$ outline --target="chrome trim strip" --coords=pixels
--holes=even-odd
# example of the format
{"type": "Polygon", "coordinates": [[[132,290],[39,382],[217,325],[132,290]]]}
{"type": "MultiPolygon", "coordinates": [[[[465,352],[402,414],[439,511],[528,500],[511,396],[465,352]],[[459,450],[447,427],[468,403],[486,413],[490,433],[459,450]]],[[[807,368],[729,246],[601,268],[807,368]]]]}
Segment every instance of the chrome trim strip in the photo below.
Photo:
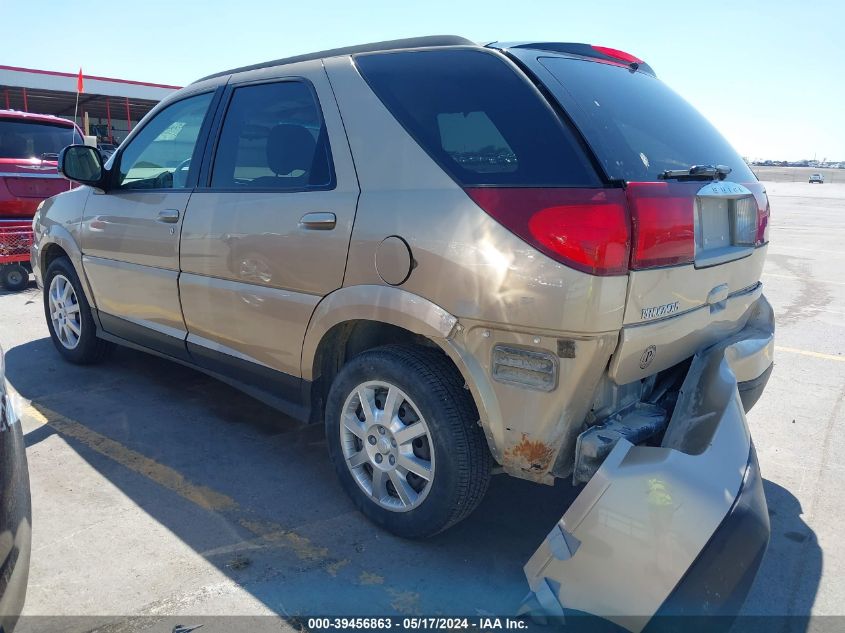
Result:
{"type": "Polygon", "coordinates": [[[194,344],[204,348],[236,358],[274,371],[280,371],[254,358],[240,352],[234,349],[193,333],[189,332],[186,338],[186,342],[194,344]]]}
{"type": "Polygon", "coordinates": [[[64,177],[59,174],[54,172],[40,173],[29,173],[7,172],[0,172],[0,177],[11,178],[26,178],[49,179],[64,179],[64,177]]]}
{"type": "Polygon", "coordinates": [[[696,194],[697,197],[713,197],[729,199],[735,199],[749,196],[753,196],[752,192],[741,184],[729,181],[713,181],[700,188],[696,194]]]}
{"type": "Polygon", "coordinates": [[[126,321],[133,324],[179,340],[186,340],[187,331],[178,329],[149,320],[140,319],[126,315],[122,316],[113,315],[102,310],[103,314],[108,314],[112,317],[126,321]]]}
{"type": "MultiPolygon", "coordinates": [[[[670,314],[656,319],[643,321],[635,323],[624,325],[622,329],[631,329],[651,325],[693,313],[700,310],[709,309],[710,305],[706,303],[700,306],[693,307],[683,311],[670,314]]],[[[762,282],[758,281],[755,284],[728,294],[725,300],[730,300],[739,296],[752,293],[762,288],[762,282]]]]}

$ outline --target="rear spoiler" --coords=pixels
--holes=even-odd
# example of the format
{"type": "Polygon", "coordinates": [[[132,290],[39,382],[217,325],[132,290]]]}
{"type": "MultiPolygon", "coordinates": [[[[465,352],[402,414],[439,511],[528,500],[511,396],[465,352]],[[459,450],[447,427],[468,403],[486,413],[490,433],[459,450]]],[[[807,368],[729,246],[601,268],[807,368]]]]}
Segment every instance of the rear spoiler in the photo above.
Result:
{"type": "Polygon", "coordinates": [[[507,43],[492,42],[489,47],[498,49],[521,48],[539,50],[585,58],[625,66],[634,71],[638,71],[656,77],[654,70],[644,61],[629,53],[617,49],[581,43],[545,42],[529,42],[507,43]]]}

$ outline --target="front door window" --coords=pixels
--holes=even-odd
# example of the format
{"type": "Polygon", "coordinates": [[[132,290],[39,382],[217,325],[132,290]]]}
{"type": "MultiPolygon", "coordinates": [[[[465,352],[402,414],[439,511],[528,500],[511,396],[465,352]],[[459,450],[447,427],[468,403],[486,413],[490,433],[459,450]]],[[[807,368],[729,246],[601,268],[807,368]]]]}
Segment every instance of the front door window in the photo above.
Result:
{"type": "Polygon", "coordinates": [[[129,143],[121,154],[117,179],[117,188],[126,190],[149,189],[184,189],[187,185],[187,179],[200,130],[212,99],[212,93],[205,93],[176,102],[159,112],[129,143]]]}

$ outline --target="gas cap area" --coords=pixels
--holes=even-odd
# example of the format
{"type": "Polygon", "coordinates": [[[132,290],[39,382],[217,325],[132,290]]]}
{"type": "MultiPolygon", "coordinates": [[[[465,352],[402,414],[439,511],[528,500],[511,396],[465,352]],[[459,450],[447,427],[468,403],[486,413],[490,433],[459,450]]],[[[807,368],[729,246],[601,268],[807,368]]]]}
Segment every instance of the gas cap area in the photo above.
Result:
{"type": "Polygon", "coordinates": [[[413,267],[413,260],[410,248],[403,238],[394,235],[386,238],[378,246],[375,257],[375,265],[377,273],[385,283],[395,286],[400,285],[406,281],[410,275],[413,267]]]}

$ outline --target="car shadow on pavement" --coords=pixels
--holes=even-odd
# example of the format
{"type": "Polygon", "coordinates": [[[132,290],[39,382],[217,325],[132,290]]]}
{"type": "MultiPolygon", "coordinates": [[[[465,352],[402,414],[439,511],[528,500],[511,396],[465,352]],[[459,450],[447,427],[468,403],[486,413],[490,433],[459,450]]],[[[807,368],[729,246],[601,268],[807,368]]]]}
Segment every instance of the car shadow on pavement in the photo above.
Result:
{"type": "MultiPolygon", "coordinates": [[[[100,475],[140,508],[274,612],[284,614],[372,615],[377,614],[514,614],[528,589],[521,568],[578,492],[563,481],[551,487],[494,475],[487,498],[470,518],[445,533],[423,542],[403,541],[375,527],[356,511],[336,481],[320,426],[304,426],[253,399],[197,371],[132,350],[120,349],[102,365],[81,368],[63,362],[46,337],[6,351],[7,379],[24,398],[32,401],[30,415],[48,423],[30,430],[25,437],[30,451],[58,434],[100,475]]],[[[68,517],[68,530],[84,530],[86,524],[98,522],[114,509],[92,503],[76,516],[68,517]]],[[[110,566],[135,568],[133,555],[117,553],[110,566]]],[[[163,595],[150,595],[144,609],[161,612],[163,595]]],[[[37,525],[39,500],[37,488],[33,498],[37,525]]]]}
{"type": "Polygon", "coordinates": [[[801,633],[811,628],[822,631],[831,630],[841,630],[842,619],[828,615],[829,622],[810,627],[810,613],[814,604],[823,568],[823,553],[814,532],[802,519],[803,512],[799,500],[788,490],[764,478],[763,482],[769,513],[771,529],[771,539],[760,570],[744,605],[735,630],[740,631],[791,633],[801,633]]]}
{"type": "MultiPolygon", "coordinates": [[[[58,434],[102,477],[199,555],[275,613],[286,615],[506,615],[515,613],[528,588],[521,568],[579,492],[561,480],[553,488],[503,476],[494,476],[488,494],[478,510],[464,522],[428,541],[403,541],[375,527],[356,511],[338,484],[328,457],[321,426],[303,426],[257,401],[197,371],[132,350],[120,349],[102,365],[78,368],[63,362],[46,337],[6,351],[7,379],[47,424],[30,430],[25,437],[29,451],[58,434]]],[[[802,522],[799,502],[785,489],[765,481],[772,524],[772,543],[743,614],[765,616],[809,613],[820,577],[822,556],[812,531],[802,522]]],[[[175,580],[171,588],[141,598],[135,614],[167,613],[168,603],[199,587],[181,587],[175,580]]],[[[69,519],[68,530],[83,530],[114,510],[94,498],[69,519]]],[[[116,551],[109,564],[118,575],[123,564],[128,572],[138,565],[131,552],[116,551]]],[[[33,497],[37,538],[40,499],[36,488],[33,497]]],[[[804,630],[797,618],[787,630],[804,630]]],[[[38,583],[48,591],[50,578],[41,578],[38,583]]]]}

